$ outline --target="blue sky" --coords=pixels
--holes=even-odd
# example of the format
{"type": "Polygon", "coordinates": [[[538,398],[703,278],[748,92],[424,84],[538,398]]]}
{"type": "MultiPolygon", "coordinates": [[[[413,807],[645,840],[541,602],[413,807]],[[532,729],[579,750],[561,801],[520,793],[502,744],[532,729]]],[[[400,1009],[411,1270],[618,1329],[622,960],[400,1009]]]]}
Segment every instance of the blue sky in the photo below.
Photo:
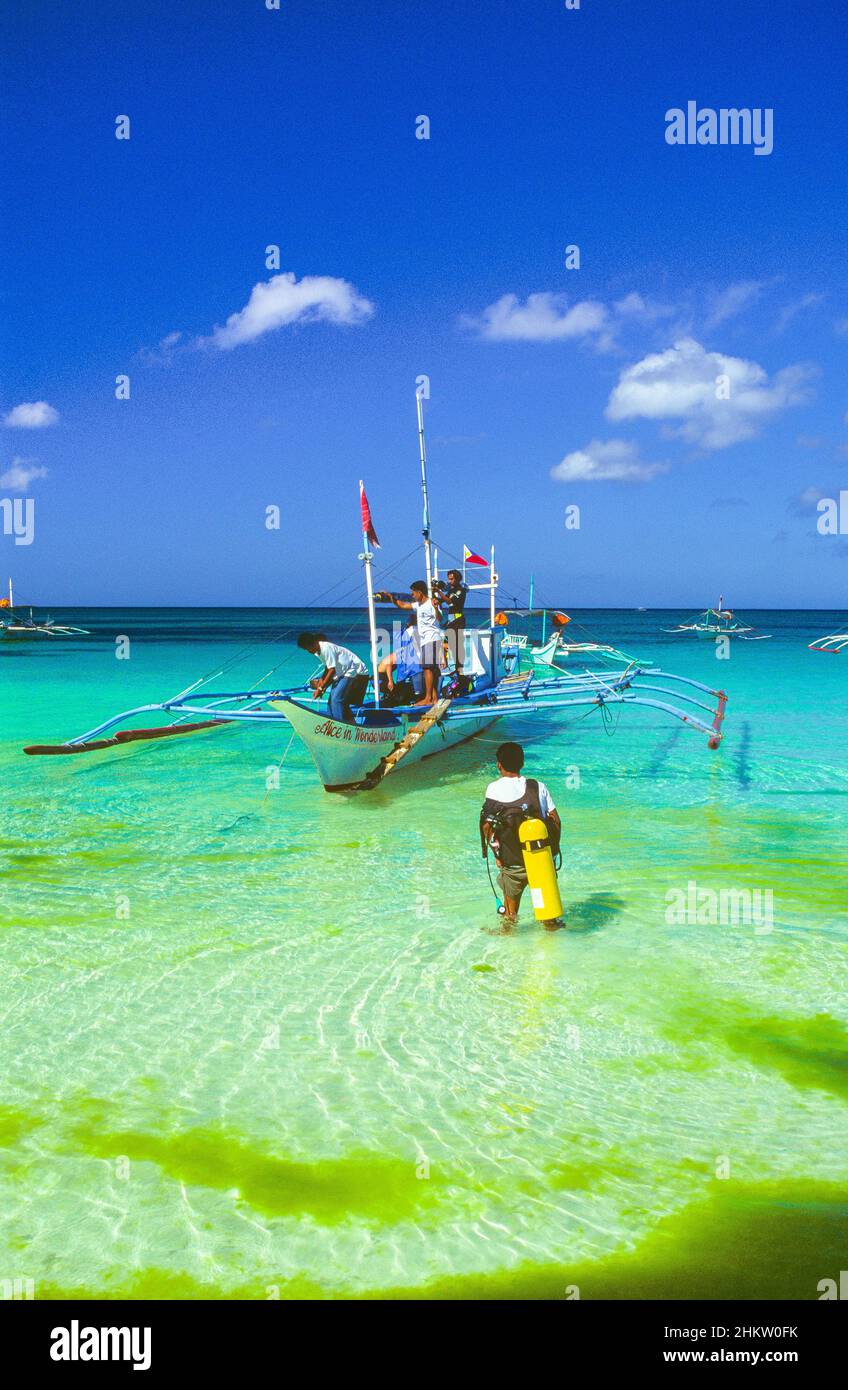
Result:
{"type": "MultiPolygon", "coordinates": [[[[355,585],[359,476],[365,477],[386,563],[412,549],[420,523],[414,390],[419,372],[432,381],[427,413],[434,533],[448,551],[497,545],[507,587],[518,594],[533,569],[542,598],[567,606],[701,606],[723,594],[738,606],[846,606],[847,539],[816,534],[816,500],[848,486],[848,275],[846,271],[846,43],[843,23],[811,0],[740,0],[732,6],[648,0],[471,4],[283,0],[278,13],[256,0],[55,4],[31,0],[4,15],[3,225],[0,496],[34,498],[37,536],[29,547],[0,534],[0,572],[14,574],[20,595],[45,604],[279,604],[305,602],[348,574],[355,585]],[[666,144],[665,112],[693,100],[702,107],[772,108],[775,149],[666,144]],[[265,265],[266,245],[280,245],[282,282],[265,265]],[[130,374],[130,400],[114,400],[117,374],[130,374]],[[115,116],[130,116],[130,140],[115,140],[115,116]],[[281,530],[265,529],[265,507],[281,507],[281,530]],[[581,269],[565,269],[565,246],[577,244],[581,269]],[[567,505],[580,506],[580,530],[565,529],[567,505]],[[730,397],[717,401],[711,383],[726,373],[730,397]],[[415,119],[430,117],[430,140],[415,139],[415,119]]],[[[400,568],[397,583],[417,575],[416,559],[400,568]]]]}

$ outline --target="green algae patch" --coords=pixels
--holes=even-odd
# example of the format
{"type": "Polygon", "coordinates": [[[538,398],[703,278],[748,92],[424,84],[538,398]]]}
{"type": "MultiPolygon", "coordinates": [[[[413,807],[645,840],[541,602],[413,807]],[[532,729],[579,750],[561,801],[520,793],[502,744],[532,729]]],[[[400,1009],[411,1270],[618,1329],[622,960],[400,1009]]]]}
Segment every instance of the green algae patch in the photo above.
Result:
{"type": "Polygon", "coordinates": [[[444,1278],[420,1287],[374,1290],[360,1297],[411,1300],[567,1300],[577,1288],[581,1300],[749,1300],[764,1299],[817,1300],[820,1279],[837,1276],[844,1257],[844,1234],[848,1211],[848,1191],[833,1184],[770,1184],[729,1187],[728,1183],[714,1182],[706,1199],[662,1220],[636,1248],[598,1261],[539,1265],[524,1264],[510,1271],[444,1278]]]}
{"type": "MultiPolygon", "coordinates": [[[[548,1167],[545,1171],[546,1190],[558,1191],[579,1190],[598,1190],[611,1183],[633,1181],[646,1178],[646,1168],[620,1149],[609,1149],[594,1157],[588,1156],[581,1162],[562,1162],[548,1167]]],[[[536,1193],[541,1197],[543,1188],[536,1193]]]]}
{"type": "Polygon", "coordinates": [[[38,1118],[26,1112],[8,1106],[0,1105],[0,1147],[8,1147],[15,1143],[24,1135],[38,1126],[40,1122],[38,1118]]]}
{"type": "MultiPolygon", "coordinates": [[[[562,1164],[548,1170],[546,1174],[549,1189],[555,1191],[593,1190],[599,1188],[604,1180],[604,1175],[590,1168],[573,1165],[562,1164]]],[[[533,1191],[538,1197],[538,1189],[534,1189],[530,1184],[519,1183],[519,1187],[526,1191],[533,1191]]]]}
{"type": "Polygon", "coordinates": [[[389,1225],[414,1216],[438,1199],[438,1179],[418,1179],[414,1162],[366,1152],[353,1152],[342,1158],[302,1162],[286,1159],[245,1143],[241,1138],[224,1131],[193,1128],[167,1135],[130,1131],[76,1133],[87,1154],[101,1158],[129,1157],[130,1161],[155,1163],[166,1175],[184,1184],[230,1192],[256,1210],[270,1216],[310,1216],[323,1225],[335,1225],[355,1216],[389,1225]]]}
{"type": "MultiPolygon", "coordinates": [[[[725,1000],[707,1007],[690,1005],[673,1026],[665,1026],[662,1031],[679,1048],[681,1044],[681,1023],[692,1039],[719,1042],[761,1068],[778,1072],[786,1081],[800,1089],[822,1090],[841,1099],[848,1099],[848,1031],[842,1023],[826,1013],[807,1018],[755,1015],[734,1000],[725,1000]]],[[[698,1053],[688,1052],[686,1062],[687,1070],[694,1070],[698,1053]]],[[[716,1059],[712,1055],[707,1061],[712,1065],[716,1059]]]]}
{"type": "Polygon", "coordinates": [[[175,1273],[158,1267],[151,1267],[140,1270],[131,1276],[108,1281],[96,1288],[64,1286],[37,1280],[35,1288],[35,1301],[95,1301],[108,1300],[159,1301],[285,1301],[325,1300],[333,1296],[312,1280],[305,1277],[240,1285],[233,1289],[197,1280],[186,1274],[175,1273]]]}
{"type": "Polygon", "coordinates": [[[36,1280],[37,1299],[246,1300],[527,1300],[566,1301],[579,1291],[580,1300],[818,1300],[820,1280],[837,1276],[844,1257],[844,1233],[848,1210],[848,1193],[832,1184],[733,1185],[714,1181],[706,1198],[661,1221],[636,1248],[595,1261],[530,1264],[492,1273],[450,1276],[419,1285],[375,1289],[327,1288],[306,1277],[213,1285],[157,1268],[142,1270],[119,1282],[106,1281],[95,1288],[64,1288],[36,1280]]]}
{"type": "Polygon", "coordinates": [[[798,1087],[824,1090],[843,1099],[848,1098],[848,1033],[843,1025],[828,1015],[821,1014],[809,1019],[791,1019],[776,1017],[754,1018],[727,1030],[725,1035],[729,1046],[752,1061],[778,1070],[785,1079],[798,1087]]]}

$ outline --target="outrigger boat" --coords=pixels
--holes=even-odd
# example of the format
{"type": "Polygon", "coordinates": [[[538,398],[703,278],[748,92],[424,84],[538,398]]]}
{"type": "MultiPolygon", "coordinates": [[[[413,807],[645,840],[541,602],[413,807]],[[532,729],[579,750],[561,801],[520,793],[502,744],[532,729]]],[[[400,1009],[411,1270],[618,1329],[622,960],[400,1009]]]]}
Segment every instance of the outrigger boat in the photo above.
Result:
{"type": "Polygon", "coordinates": [[[672,629],[661,629],[668,634],[693,634],[700,638],[735,637],[746,641],[768,640],[772,635],[759,633],[753,626],[738,620],[733,610],[725,608],[723,594],[716,608],[710,608],[695,616],[686,623],[672,629]]]}
{"type": "Polygon", "coordinates": [[[848,650],[848,631],[817,638],[808,645],[809,650],[834,654],[839,654],[848,650]]]}
{"type": "Polygon", "coordinates": [[[563,630],[571,621],[570,616],[558,610],[539,609],[533,608],[534,592],[534,577],[530,576],[530,606],[526,609],[503,609],[495,615],[495,624],[507,629],[511,618],[527,620],[541,617],[541,642],[533,642],[529,634],[509,631],[503,638],[503,651],[506,662],[514,661],[516,669],[542,668],[559,669],[559,663],[590,658],[605,664],[611,662],[634,663],[636,659],[607,644],[590,641],[567,641],[563,630]],[[552,628],[551,636],[547,635],[548,618],[552,628]]]}
{"type": "Polygon", "coordinates": [[[34,618],[33,610],[30,606],[28,617],[19,617],[15,611],[15,607],[12,580],[10,577],[8,599],[0,600],[0,607],[9,612],[9,617],[0,617],[0,639],[20,639],[45,637],[50,638],[62,638],[89,635],[89,631],[77,626],[56,623],[52,618],[40,621],[34,618]]]}
{"type": "MultiPolygon", "coordinates": [[[[170,699],[128,710],[61,744],[31,745],[23,751],[33,755],[77,755],[148,740],[163,739],[245,722],[277,728],[288,726],[309,751],[323,785],[327,791],[359,791],[374,788],[399,767],[454,748],[508,716],[544,718],[590,713],[593,707],[607,720],[612,707],[636,705],[670,716],[706,736],[711,749],[720,744],[727,697],[723,691],[622,658],[612,669],[591,661],[572,669],[541,674],[534,667],[525,671],[512,656],[496,614],[497,573],[493,546],[490,553],[488,581],[467,587],[489,593],[488,623],[466,631],[463,681],[447,672],[436,702],[430,706],[382,707],[378,670],[378,637],[372,574],[374,531],[364,489],[360,482],[364,578],[368,605],[372,674],[372,697],[352,709],[352,723],[331,719],[326,701],[313,699],[308,684],[285,689],[258,688],[197,694],[198,688],[221,675],[226,665],[170,699]],[[170,722],[153,728],[119,727],[156,711],[170,722]]],[[[427,585],[438,577],[438,557],[431,536],[422,400],[417,396],[420,467],[424,509],[422,532],[427,585]]]]}

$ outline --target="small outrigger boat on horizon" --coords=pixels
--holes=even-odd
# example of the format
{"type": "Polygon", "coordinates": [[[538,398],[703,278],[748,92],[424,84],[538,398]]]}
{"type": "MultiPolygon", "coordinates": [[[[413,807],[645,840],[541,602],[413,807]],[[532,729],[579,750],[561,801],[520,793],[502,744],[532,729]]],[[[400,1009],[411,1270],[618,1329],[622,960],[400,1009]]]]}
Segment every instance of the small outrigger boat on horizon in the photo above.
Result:
{"type": "Polygon", "coordinates": [[[817,638],[807,646],[809,650],[832,654],[839,654],[848,651],[848,631],[817,638]]]}
{"type": "MultiPolygon", "coordinates": [[[[626,664],[638,664],[638,660],[610,645],[591,641],[568,642],[557,632],[541,643],[534,643],[527,634],[505,633],[502,640],[504,657],[508,662],[514,655],[525,668],[528,663],[534,668],[561,669],[560,662],[591,659],[600,663],[619,662],[626,664]]],[[[496,623],[503,615],[497,614],[496,623]]]]}
{"type": "MultiPolygon", "coordinates": [[[[323,786],[329,791],[360,791],[374,788],[399,767],[449,750],[509,716],[537,719],[590,713],[594,706],[606,721],[613,706],[637,706],[675,718],[707,737],[709,748],[719,747],[728,696],[695,680],[641,664],[599,643],[569,657],[569,669],[539,670],[534,659],[526,670],[518,646],[510,644],[495,611],[499,580],[492,546],[486,583],[469,584],[466,588],[489,593],[488,623],[466,630],[462,679],[449,670],[444,676],[435,703],[386,708],[382,703],[378,667],[378,634],[372,576],[373,546],[378,544],[363,486],[360,481],[362,550],[371,650],[371,698],[353,706],[351,723],[332,718],[326,700],[314,698],[308,683],[282,689],[255,686],[237,691],[196,692],[245,658],[243,652],[170,699],[124,711],[62,744],[33,744],[23,749],[29,755],[80,755],[143,741],[158,740],[245,722],[276,728],[288,726],[310,753],[323,786]],[[118,727],[156,711],[171,722],[152,728],[118,727]]],[[[438,554],[431,537],[422,398],[417,394],[419,450],[423,501],[422,532],[427,591],[438,577],[438,554]]]]}
{"type": "Polygon", "coordinates": [[[610,645],[589,640],[567,641],[564,629],[573,620],[559,609],[534,608],[534,578],[531,574],[529,608],[503,609],[496,613],[494,621],[499,626],[507,628],[512,618],[530,620],[541,617],[541,640],[534,643],[529,634],[509,631],[502,640],[505,656],[515,651],[521,664],[529,663],[539,668],[559,669],[559,662],[590,658],[602,663],[621,662],[625,664],[639,664],[637,659],[610,645]],[[552,630],[548,637],[547,626],[549,617],[552,630]]]}
{"type": "Polygon", "coordinates": [[[719,637],[734,637],[748,641],[769,640],[772,635],[760,633],[756,628],[737,619],[733,610],[725,608],[723,594],[719,599],[717,608],[709,608],[702,613],[696,615],[685,623],[674,628],[661,630],[668,635],[692,634],[700,638],[715,639],[719,637]]]}
{"type": "Polygon", "coordinates": [[[64,638],[90,635],[89,631],[80,627],[55,622],[52,618],[41,620],[35,619],[33,608],[29,607],[29,617],[21,617],[16,614],[12,581],[10,577],[9,584],[8,598],[0,599],[0,608],[8,612],[9,616],[0,616],[0,639],[55,638],[64,638]]]}

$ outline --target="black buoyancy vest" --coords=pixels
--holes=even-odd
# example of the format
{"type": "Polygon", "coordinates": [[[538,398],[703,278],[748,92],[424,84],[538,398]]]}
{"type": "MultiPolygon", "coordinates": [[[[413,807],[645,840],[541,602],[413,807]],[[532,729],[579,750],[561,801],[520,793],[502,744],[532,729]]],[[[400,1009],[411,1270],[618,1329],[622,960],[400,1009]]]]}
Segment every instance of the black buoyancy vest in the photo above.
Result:
{"type": "Polygon", "coordinates": [[[464,622],[464,610],[467,597],[467,586],[459,585],[449,590],[446,594],[448,606],[447,621],[451,623],[458,622],[464,622]]]}
{"type": "Polygon", "coordinates": [[[555,858],[559,851],[559,830],[542,814],[538,780],[526,777],[524,795],[518,800],[505,802],[486,797],[480,816],[481,843],[484,856],[488,848],[482,828],[487,821],[493,824],[492,846],[497,849],[497,858],[506,866],[514,867],[523,865],[522,848],[518,833],[519,826],[527,819],[536,818],[546,823],[552,852],[555,858]]]}

